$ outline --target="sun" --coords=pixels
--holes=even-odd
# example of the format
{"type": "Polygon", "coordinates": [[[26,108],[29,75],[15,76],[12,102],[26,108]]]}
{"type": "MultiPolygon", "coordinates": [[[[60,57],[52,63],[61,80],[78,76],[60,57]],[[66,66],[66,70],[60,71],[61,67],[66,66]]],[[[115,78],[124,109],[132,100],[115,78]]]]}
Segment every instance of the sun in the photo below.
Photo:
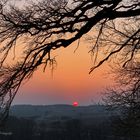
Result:
{"type": "Polygon", "coordinates": [[[76,102],[73,102],[73,106],[76,107],[78,106],[78,102],[74,101],[76,102]]]}

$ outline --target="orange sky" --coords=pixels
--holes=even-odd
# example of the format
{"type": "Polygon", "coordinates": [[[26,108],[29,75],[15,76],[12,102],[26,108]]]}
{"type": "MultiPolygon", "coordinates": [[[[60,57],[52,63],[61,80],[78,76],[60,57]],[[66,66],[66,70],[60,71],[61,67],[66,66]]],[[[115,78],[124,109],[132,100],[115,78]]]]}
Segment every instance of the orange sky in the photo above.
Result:
{"type": "Polygon", "coordinates": [[[54,70],[53,74],[53,78],[51,72],[51,71],[48,67],[45,73],[43,73],[41,68],[37,71],[35,73],[33,77],[27,82],[23,85],[22,86],[17,94],[13,104],[72,104],[72,102],[77,101],[81,105],[85,105],[92,104],[92,101],[97,102],[100,98],[100,93],[104,87],[105,87],[111,83],[109,79],[105,74],[107,69],[106,65],[101,66],[98,70],[96,70],[91,74],[89,75],[88,73],[93,62],[92,63],[91,57],[89,53],[89,48],[84,43],[80,45],[80,46],[76,52],[74,54],[74,51],[77,46],[77,42],[75,42],[75,43],[67,48],[63,48],[59,50],[55,53],[57,62],[57,68],[54,70]]]}
{"type": "MultiPolygon", "coordinates": [[[[88,105],[99,101],[101,97],[100,93],[104,88],[105,87],[111,84],[111,79],[110,81],[107,75],[105,75],[107,68],[106,64],[102,66],[96,70],[91,74],[90,75],[88,74],[93,62],[91,61],[91,57],[89,53],[89,49],[85,43],[80,43],[80,47],[78,49],[75,54],[74,51],[77,46],[77,41],[67,48],[58,50],[55,55],[57,56],[56,59],[58,64],[56,69],[53,74],[53,78],[50,71],[49,67],[44,74],[41,69],[35,72],[34,76],[27,82],[23,85],[22,85],[15,98],[13,102],[13,104],[71,104],[75,101],[79,102],[79,105],[88,105]]],[[[26,1],[20,1],[20,2],[16,4],[19,6],[23,6],[23,4],[26,4],[26,1]]],[[[21,49],[22,45],[21,43],[19,47],[21,49]]],[[[22,51],[20,51],[15,52],[18,53],[22,51]]]]}

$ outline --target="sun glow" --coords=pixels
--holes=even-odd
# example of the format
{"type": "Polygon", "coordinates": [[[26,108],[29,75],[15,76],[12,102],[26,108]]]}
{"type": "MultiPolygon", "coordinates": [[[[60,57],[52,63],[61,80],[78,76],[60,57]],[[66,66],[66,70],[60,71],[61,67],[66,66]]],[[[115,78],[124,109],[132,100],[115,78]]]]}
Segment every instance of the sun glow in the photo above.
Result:
{"type": "Polygon", "coordinates": [[[73,102],[73,106],[76,107],[78,106],[78,102],[73,102]]]}

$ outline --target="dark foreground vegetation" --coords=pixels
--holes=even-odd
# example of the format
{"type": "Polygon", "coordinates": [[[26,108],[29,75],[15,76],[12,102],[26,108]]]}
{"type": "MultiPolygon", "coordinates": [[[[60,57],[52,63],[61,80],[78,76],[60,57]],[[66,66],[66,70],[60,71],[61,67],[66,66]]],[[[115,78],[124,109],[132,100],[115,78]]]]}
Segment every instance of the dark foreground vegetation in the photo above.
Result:
{"type": "Polygon", "coordinates": [[[105,123],[98,125],[95,123],[90,124],[92,125],[87,125],[77,119],[68,120],[63,122],[59,121],[57,121],[53,122],[48,125],[45,123],[45,121],[38,122],[38,123],[33,120],[29,119],[18,119],[14,117],[11,117],[8,122],[6,128],[6,133],[4,130],[3,134],[1,131],[0,140],[131,140],[131,139],[135,140],[139,140],[140,138],[140,137],[136,136],[131,138],[129,135],[124,137],[125,133],[118,135],[115,132],[114,128],[112,128],[111,124],[105,123]]]}
{"type": "Polygon", "coordinates": [[[10,136],[10,133],[9,133],[1,135],[1,140],[44,140],[87,140],[95,139],[96,140],[102,140],[109,139],[109,137],[111,134],[110,128],[108,124],[103,124],[98,126],[95,124],[88,125],[84,124],[79,120],[77,119],[73,119],[65,121],[56,121],[49,124],[46,124],[45,121],[37,122],[36,122],[31,119],[18,119],[14,117],[11,117],[8,122],[6,128],[7,132],[12,132],[10,136]]]}
{"type": "Polygon", "coordinates": [[[4,129],[0,133],[0,140],[139,140],[140,136],[139,132],[140,128],[134,126],[134,120],[132,123],[129,119],[125,121],[126,125],[122,125],[119,120],[119,114],[118,116],[113,112],[110,116],[108,111],[104,111],[104,106],[92,106],[86,107],[88,110],[93,109],[93,112],[87,111],[86,111],[85,107],[81,107],[73,108],[73,111],[71,106],[56,106],[44,107],[49,109],[44,109],[44,117],[43,115],[43,106],[39,107],[22,106],[15,109],[14,108],[13,114],[17,115],[9,117],[4,129]],[[22,117],[22,114],[18,114],[18,113],[22,110],[18,108],[29,110],[30,107],[30,110],[28,115],[27,113],[23,111],[24,117],[22,117]],[[42,110],[42,114],[38,114],[37,108],[41,108],[39,111],[40,113],[42,110]],[[36,114],[32,115],[30,113],[34,113],[33,109],[36,109],[36,114]],[[72,113],[72,111],[75,112],[75,117],[72,113]],[[68,110],[69,114],[64,110],[68,110]],[[48,115],[46,110],[49,110],[48,115]],[[59,116],[58,114],[54,112],[59,112],[59,116]],[[84,111],[79,111],[79,110],[83,110],[84,111]],[[63,111],[63,113],[60,112],[63,111]],[[78,113],[80,112],[81,114],[78,113]],[[96,113],[95,115],[93,114],[96,113]]]}

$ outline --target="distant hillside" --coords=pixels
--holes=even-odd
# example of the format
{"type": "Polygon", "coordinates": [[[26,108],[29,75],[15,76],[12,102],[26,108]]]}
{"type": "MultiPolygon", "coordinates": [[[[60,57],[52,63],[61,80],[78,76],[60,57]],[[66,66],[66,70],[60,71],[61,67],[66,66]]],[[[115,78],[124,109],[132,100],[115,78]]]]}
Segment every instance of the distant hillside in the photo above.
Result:
{"type": "Polygon", "coordinates": [[[36,120],[56,120],[74,119],[72,118],[77,119],[100,120],[100,121],[108,119],[108,118],[111,114],[105,108],[105,106],[99,105],[84,106],[74,107],[70,105],[44,105],[46,106],[40,105],[16,105],[11,107],[10,114],[11,116],[15,116],[19,118],[33,118],[36,120]]]}
{"type": "MultiPolygon", "coordinates": [[[[71,105],[44,105],[46,106],[40,105],[16,105],[11,107],[10,113],[10,117],[9,117],[5,126],[5,132],[0,134],[0,140],[47,140],[101,140],[116,140],[116,137],[112,134],[114,133],[112,125],[113,119],[116,119],[117,116],[116,113],[112,113],[106,110],[106,106],[101,105],[81,106],[75,107],[71,105]],[[111,115],[116,115],[114,116],[111,115]]],[[[117,138],[117,140],[121,140],[118,137],[117,138]]]]}

